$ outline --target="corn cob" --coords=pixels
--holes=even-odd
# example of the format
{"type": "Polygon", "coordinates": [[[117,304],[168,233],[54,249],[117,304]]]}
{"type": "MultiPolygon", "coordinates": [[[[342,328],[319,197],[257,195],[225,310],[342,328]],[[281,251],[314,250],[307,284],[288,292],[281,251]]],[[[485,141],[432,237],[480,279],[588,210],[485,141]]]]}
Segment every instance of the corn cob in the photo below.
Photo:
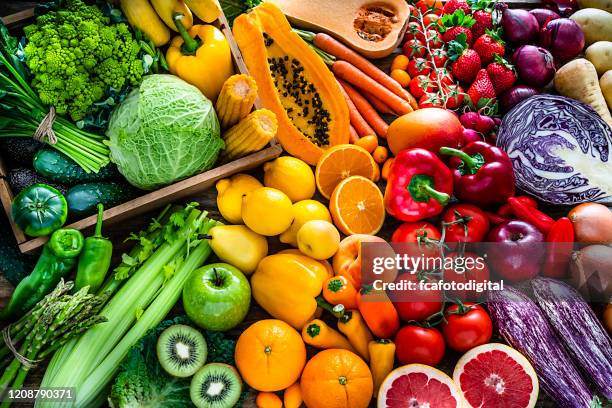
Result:
{"type": "Polygon", "coordinates": [[[257,86],[255,81],[252,77],[242,74],[234,75],[227,79],[224,84],[217,100],[215,109],[217,113],[222,129],[228,129],[235,125],[248,115],[252,108],[257,97],[257,86]]]}
{"type": "Polygon", "coordinates": [[[232,160],[260,150],[265,147],[276,134],[278,127],[277,119],[274,113],[266,109],[260,109],[253,112],[230,129],[223,135],[226,146],[222,154],[222,160],[227,161],[232,160]]]}

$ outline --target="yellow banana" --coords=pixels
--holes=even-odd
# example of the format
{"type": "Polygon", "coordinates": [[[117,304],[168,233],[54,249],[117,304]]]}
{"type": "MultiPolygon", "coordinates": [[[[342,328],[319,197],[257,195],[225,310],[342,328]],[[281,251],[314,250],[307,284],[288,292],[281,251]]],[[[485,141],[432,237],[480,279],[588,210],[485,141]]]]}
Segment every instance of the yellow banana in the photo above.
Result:
{"type": "Polygon", "coordinates": [[[221,8],[218,0],[185,0],[186,3],[191,10],[202,20],[207,23],[211,23],[216,20],[219,16],[221,12],[221,8]]]}
{"type": "Polygon", "coordinates": [[[158,15],[170,29],[177,32],[173,17],[174,13],[181,13],[183,16],[182,23],[188,31],[193,25],[193,16],[191,10],[188,8],[183,0],[151,0],[151,3],[158,15]]]}
{"type": "Polygon", "coordinates": [[[121,0],[120,4],[124,14],[132,27],[141,31],[158,47],[162,46],[168,43],[170,39],[170,31],[158,16],[148,0],[121,0]]]}

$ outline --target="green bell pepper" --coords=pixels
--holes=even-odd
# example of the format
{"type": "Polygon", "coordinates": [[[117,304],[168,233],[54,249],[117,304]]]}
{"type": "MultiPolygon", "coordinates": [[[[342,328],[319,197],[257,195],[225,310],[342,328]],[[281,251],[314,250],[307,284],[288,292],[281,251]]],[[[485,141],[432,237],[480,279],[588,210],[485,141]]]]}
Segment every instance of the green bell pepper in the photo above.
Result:
{"type": "Polygon", "coordinates": [[[89,293],[96,293],[103,283],[110,266],[112,255],[113,246],[111,241],[102,236],[102,231],[103,213],[104,209],[102,204],[97,204],[98,212],[97,222],[94,235],[85,239],[84,248],[79,258],[75,283],[75,291],[89,285],[89,293]]]}
{"type": "Polygon", "coordinates": [[[34,237],[45,236],[62,227],[66,221],[68,214],[68,205],[64,196],[56,188],[43,184],[34,184],[18,194],[13,201],[11,210],[11,214],[15,224],[21,228],[26,235],[34,237]]]}
{"type": "Polygon", "coordinates": [[[76,266],[78,257],[84,246],[84,236],[76,229],[59,229],[54,232],[45,246],[39,259],[32,272],[18,284],[8,304],[0,313],[0,320],[14,320],[25,314],[55,288],[60,281],[76,266]]]}

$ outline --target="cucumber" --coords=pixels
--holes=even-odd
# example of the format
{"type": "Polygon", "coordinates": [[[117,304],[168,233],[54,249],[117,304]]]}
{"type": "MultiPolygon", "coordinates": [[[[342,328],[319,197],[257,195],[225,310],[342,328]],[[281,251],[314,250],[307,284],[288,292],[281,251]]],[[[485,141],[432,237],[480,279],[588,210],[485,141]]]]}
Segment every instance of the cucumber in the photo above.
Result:
{"type": "Polygon", "coordinates": [[[121,178],[116,166],[111,163],[104,167],[97,173],[87,173],[70,158],[57,150],[45,148],[38,151],[34,157],[33,162],[33,166],[37,173],[51,181],[72,185],[89,182],[94,182],[114,180],[121,178]]]}
{"type": "Polygon", "coordinates": [[[68,205],[68,210],[70,218],[74,220],[83,218],[93,214],[97,213],[97,204],[102,203],[106,210],[134,198],[138,194],[138,190],[126,183],[110,182],[97,182],[95,183],[85,183],[74,186],[67,191],[66,198],[68,205]]]}

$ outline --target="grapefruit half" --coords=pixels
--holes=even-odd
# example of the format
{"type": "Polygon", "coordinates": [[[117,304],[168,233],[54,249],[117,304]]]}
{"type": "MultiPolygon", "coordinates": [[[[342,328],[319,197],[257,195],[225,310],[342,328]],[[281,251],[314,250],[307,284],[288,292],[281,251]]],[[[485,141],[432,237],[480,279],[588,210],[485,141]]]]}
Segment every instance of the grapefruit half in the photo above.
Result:
{"type": "Polygon", "coordinates": [[[389,373],[381,385],[378,398],[378,408],[420,407],[443,408],[457,408],[462,406],[460,391],[451,378],[443,372],[430,366],[419,364],[409,364],[398,368],[389,373]]]}
{"type": "Polygon", "coordinates": [[[454,381],[460,389],[468,407],[489,408],[507,407],[516,408],[531,408],[536,406],[539,390],[538,379],[534,369],[526,358],[520,353],[511,347],[497,343],[490,343],[473,348],[461,357],[455,367],[453,375],[454,381]]]}

